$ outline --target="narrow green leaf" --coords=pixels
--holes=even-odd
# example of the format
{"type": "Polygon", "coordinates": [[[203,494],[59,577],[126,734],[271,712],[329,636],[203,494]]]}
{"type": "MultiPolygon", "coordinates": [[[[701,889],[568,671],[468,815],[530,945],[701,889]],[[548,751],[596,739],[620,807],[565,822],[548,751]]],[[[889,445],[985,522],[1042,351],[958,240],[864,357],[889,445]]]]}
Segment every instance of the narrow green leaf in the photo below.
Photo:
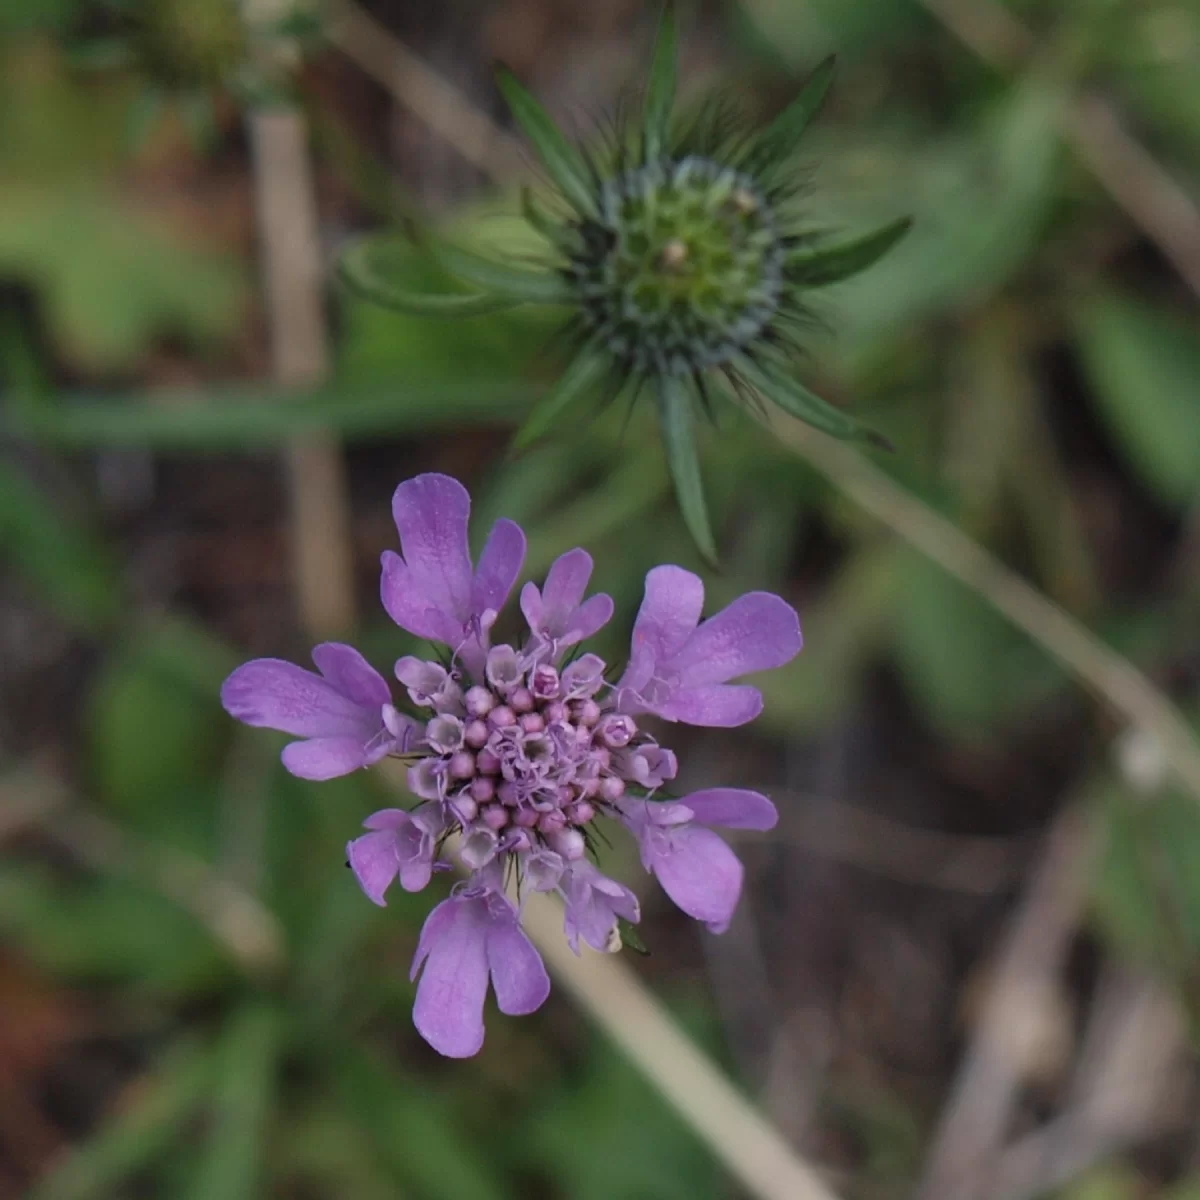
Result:
{"type": "Polygon", "coordinates": [[[743,359],[738,365],[739,372],[768,399],[796,418],[837,439],[867,441],[890,449],[890,443],[880,435],[864,426],[853,417],[825,401],[796,380],[782,373],[782,369],[766,369],[743,359]]]}
{"type": "Polygon", "coordinates": [[[563,248],[572,236],[567,226],[555,220],[543,210],[528,187],[521,187],[521,206],[523,215],[531,227],[539,234],[557,248],[563,248]]]}
{"type": "Polygon", "coordinates": [[[686,525],[703,557],[715,567],[718,562],[717,550],[709,522],[694,435],[694,398],[685,380],[674,376],[665,376],[660,379],[657,396],[668,465],[674,482],[678,503],[686,525]]]}
{"type": "Polygon", "coordinates": [[[515,119],[533,145],[547,172],[568,201],[581,216],[595,218],[597,211],[593,183],[582,154],[570,144],[542,106],[519,82],[507,68],[500,66],[497,72],[497,83],[515,119]]]}
{"type": "Polygon", "coordinates": [[[230,1020],[219,1053],[219,1068],[213,1119],[202,1157],[201,1166],[190,1193],[190,1200],[254,1200],[268,1189],[263,1175],[264,1129],[269,1115],[276,1082],[277,1055],[280,1043],[280,1012],[261,1002],[250,1002],[230,1020]]]}
{"type": "Polygon", "coordinates": [[[115,1194],[125,1181],[164,1152],[204,1099],[211,1073],[211,1061],[203,1049],[192,1044],[176,1047],[165,1055],[161,1067],[130,1098],[132,1103],[120,1109],[88,1139],[77,1146],[32,1188],[25,1200],[95,1200],[115,1194]]]}
{"type": "Polygon", "coordinates": [[[434,253],[444,268],[456,276],[475,286],[485,288],[512,303],[568,303],[572,298],[572,294],[564,278],[552,270],[530,270],[496,262],[457,247],[440,245],[434,253]]]}
{"type": "Polygon", "coordinates": [[[622,945],[627,947],[636,953],[643,956],[649,956],[650,952],[641,938],[636,926],[624,918],[618,918],[618,931],[621,937],[622,945]]]}
{"type": "Polygon", "coordinates": [[[676,93],[678,68],[678,22],[673,0],[665,0],[659,25],[653,61],[648,80],[643,119],[643,159],[649,164],[662,156],[667,146],[669,124],[676,93]]]}
{"type": "Polygon", "coordinates": [[[372,303],[414,315],[445,316],[464,316],[492,312],[513,307],[521,302],[510,297],[493,294],[463,294],[419,292],[398,286],[390,276],[387,251],[396,244],[389,238],[363,238],[344,252],[338,264],[338,277],[352,293],[372,303]]]}
{"type": "Polygon", "coordinates": [[[550,432],[554,424],[573,404],[582,399],[602,379],[609,369],[609,360],[602,354],[589,348],[580,353],[550,390],[540,398],[513,439],[513,450],[523,450],[550,432]]]}
{"type": "Polygon", "coordinates": [[[807,127],[820,108],[831,85],[836,65],[835,56],[829,56],[815,69],[790,105],[771,122],[753,142],[742,164],[743,169],[752,175],[767,170],[786,159],[793,153],[807,127]]]}
{"type": "Polygon", "coordinates": [[[799,251],[788,258],[786,270],[789,283],[811,288],[835,283],[859,273],[872,265],[897,243],[911,229],[912,219],[904,216],[866,235],[819,249],[799,251]]]}

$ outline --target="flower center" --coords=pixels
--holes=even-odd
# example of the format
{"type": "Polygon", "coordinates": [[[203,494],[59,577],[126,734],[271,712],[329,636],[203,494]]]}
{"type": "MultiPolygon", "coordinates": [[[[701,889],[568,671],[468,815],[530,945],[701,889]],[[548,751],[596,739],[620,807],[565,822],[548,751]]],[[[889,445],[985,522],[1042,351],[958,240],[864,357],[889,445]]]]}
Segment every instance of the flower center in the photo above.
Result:
{"type": "Polygon", "coordinates": [[[683,375],[726,361],[761,332],[777,311],[782,290],[785,250],[770,207],[751,179],[702,157],[691,156],[675,161],[663,160],[627,172],[601,185],[601,221],[581,224],[579,246],[566,270],[580,297],[585,324],[612,354],[638,370],[683,375]]]}

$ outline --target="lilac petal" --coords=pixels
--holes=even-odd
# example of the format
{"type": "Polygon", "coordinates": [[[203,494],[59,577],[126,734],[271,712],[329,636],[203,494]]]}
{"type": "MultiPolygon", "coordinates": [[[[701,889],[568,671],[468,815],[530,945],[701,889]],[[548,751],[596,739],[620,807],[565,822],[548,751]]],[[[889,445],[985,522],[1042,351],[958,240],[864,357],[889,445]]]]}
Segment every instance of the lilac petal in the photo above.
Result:
{"type": "Polygon", "coordinates": [[[400,556],[391,551],[384,551],[381,557],[382,570],[380,589],[381,602],[386,612],[398,626],[419,637],[453,646],[462,638],[463,622],[430,603],[427,593],[400,556]]]}
{"type": "Polygon", "coordinates": [[[405,809],[391,808],[378,811],[363,821],[363,827],[372,830],[398,830],[408,825],[411,819],[410,815],[405,809]]]}
{"type": "Polygon", "coordinates": [[[319,737],[291,743],[282,750],[281,759],[286,769],[294,776],[312,781],[322,781],[348,774],[367,765],[364,740],[354,737],[319,737]]]}
{"type": "Polygon", "coordinates": [[[592,636],[611,619],[614,609],[614,603],[611,597],[603,593],[599,593],[589,598],[573,611],[560,639],[562,645],[573,645],[592,636]]]}
{"type": "Polygon", "coordinates": [[[704,825],[763,831],[773,829],[779,820],[775,805],[765,796],[752,790],[731,788],[713,788],[694,792],[682,798],[681,803],[692,810],[694,820],[704,825]]]}
{"type": "Polygon", "coordinates": [[[484,900],[452,898],[442,902],[431,912],[424,925],[412,967],[413,977],[424,963],[413,1009],[413,1022],[421,1035],[437,1052],[452,1058],[466,1058],[478,1052],[484,1041],[483,1009],[488,985],[488,925],[484,900]]]}
{"type": "Polygon", "coordinates": [[[391,702],[391,694],[387,682],[367,661],[360,652],[348,645],[330,642],[317,645],[312,652],[312,658],[323,676],[342,694],[364,708],[379,708],[391,702]]]}
{"type": "Polygon", "coordinates": [[[564,915],[564,931],[571,949],[578,955],[579,936],[597,951],[606,952],[614,948],[613,936],[618,916],[633,922],[639,921],[640,913],[637,898],[628,888],[605,876],[588,861],[573,863],[565,883],[566,905],[564,915]]]}
{"type": "Polygon", "coordinates": [[[573,699],[593,696],[603,685],[605,665],[604,661],[594,654],[589,653],[581,656],[570,664],[563,670],[560,678],[562,690],[565,696],[573,699]]]}
{"type": "Polygon", "coordinates": [[[763,592],[752,592],[740,597],[700,626],[671,660],[672,670],[678,674],[681,688],[717,684],[757,671],[782,666],[799,652],[802,642],[798,618],[794,609],[778,596],[763,592]]]}
{"type": "Polygon", "coordinates": [[[515,911],[510,908],[510,916],[492,918],[486,941],[487,960],[498,1007],[504,1014],[516,1016],[531,1013],[540,1007],[549,995],[550,981],[540,954],[520,928],[515,911]]]}
{"type": "Polygon", "coordinates": [[[564,620],[569,613],[581,604],[593,569],[593,560],[587,552],[580,548],[576,548],[558,557],[550,567],[545,580],[543,592],[543,602],[549,614],[551,624],[557,624],[564,620]]]}
{"type": "Polygon", "coordinates": [[[525,584],[521,591],[519,601],[521,610],[530,629],[536,632],[542,627],[544,619],[544,607],[542,595],[536,584],[531,581],[525,584]]]}
{"type": "Polygon", "coordinates": [[[229,714],[250,725],[270,728],[301,737],[371,736],[379,726],[378,713],[372,713],[340,693],[331,683],[296,665],[283,660],[267,658],[249,661],[238,668],[224,681],[221,692],[221,702],[229,714]]]}
{"type": "Polygon", "coordinates": [[[408,570],[408,583],[426,605],[463,623],[470,614],[472,575],[467,536],[470,502],[466,489],[456,480],[446,475],[429,473],[405,481],[398,486],[393,496],[392,511],[400,538],[403,558],[408,570]]]}
{"type": "Polygon", "coordinates": [[[506,519],[500,519],[494,525],[480,556],[471,589],[471,611],[478,616],[488,610],[499,612],[504,606],[523,564],[526,548],[525,534],[516,523],[506,519]]]}
{"type": "Polygon", "coordinates": [[[713,727],[733,727],[745,724],[755,719],[762,710],[763,702],[758,689],[747,685],[730,685],[718,684],[704,687],[686,687],[673,692],[664,704],[653,706],[650,710],[665,719],[693,725],[713,727]]]}
{"type": "Polygon", "coordinates": [[[653,871],[660,884],[677,906],[690,916],[705,923],[712,932],[721,932],[728,926],[741,891],[744,869],[734,853],[718,835],[698,825],[688,824],[670,830],[668,850],[654,849],[651,854],[653,871]]]}
{"type": "Polygon", "coordinates": [[[651,569],[646,576],[644,598],[635,621],[631,645],[631,659],[648,653],[659,662],[668,660],[685,644],[699,623],[703,607],[704,589],[699,577],[677,566],[665,565],[651,569]]]}
{"type": "Polygon", "coordinates": [[[400,868],[399,852],[396,832],[386,829],[364,835],[347,843],[346,852],[349,863],[363,891],[372,902],[381,907],[387,906],[383,895],[396,877],[400,868]]]}

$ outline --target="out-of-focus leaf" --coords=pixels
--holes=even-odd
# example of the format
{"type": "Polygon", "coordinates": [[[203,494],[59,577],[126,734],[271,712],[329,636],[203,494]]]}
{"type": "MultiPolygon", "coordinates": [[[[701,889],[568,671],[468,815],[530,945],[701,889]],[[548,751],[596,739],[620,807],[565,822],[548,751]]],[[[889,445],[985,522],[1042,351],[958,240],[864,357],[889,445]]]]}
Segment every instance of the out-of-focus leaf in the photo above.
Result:
{"type": "Polygon", "coordinates": [[[344,1107],[372,1142],[377,1155],[393,1169],[398,1179],[405,1181],[433,1200],[501,1200],[506,1194],[495,1174],[481,1157],[475,1141],[453,1118],[444,1101],[430,1087],[427,1082],[403,1075],[398,1067],[353,1045],[331,1050],[335,1057],[330,1067],[344,1107]]]}
{"type": "Polygon", "coordinates": [[[653,1197],[657,1200],[703,1200],[725,1195],[717,1169],[705,1146],[655,1092],[636,1069],[606,1044],[596,1044],[588,1056],[585,1075],[570,1088],[561,1087],[544,1095],[542,1108],[526,1122],[517,1152],[521,1160],[540,1171],[550,1171],[561,1195],[572,1200],[611,1200],[615,1197],[653,1197]],[[579,1129],[589,1130],[586,1139],[576,1135],[579,1129]]]}
{"type": "Polygon", "coordinates": [[[202,1102],[213,1070],[209,1049],[189,1043],[176,1045],[167,1052],[149,1079],[142,1081],[126,1103],[107,1120],[95,1134],[79,1144],[29,1192],[25,1200],[97,1200],[114,1195],[124,1182],[165,1152],[202,1102]]]}
{"type": "Polygon", "coordinates": [[[127,366],[158,337],[175,333],[197,343],[227,335],[240,326],[248,291],[242,268],[229,256],[188,245],[174,231],[147,213],[131,213],[125,201],[98,186],[39,186],[0,177],[0,272],[30,282],[40,292],[52,330],[64,354],[94,369],[111,370],[127,366]]]}
{"type": "Polygon", "coordinates": [[[135,990],[161,996],[196,996],[228,978],[228,967],[208,936],[193,918],[135,880],[113,876],[80,883],[58,882],[42,871],[5,866],[0,871],[0,928],[8,941],[20,946],[31,959],[71,979],[127,982],[135,990]]]}
{"type": "Polygon", "coordinates": [[[978,596],[926,559],[909,551],[898,569],[893,600],[893,647],[906,679],[933,719],[951,734],[981,733],[1043,699],[1064,680],[1061,669],[1047,660],[1043,652],[1010,626],[978,596]]]}
{"type": "Polygon", "coordinates": [[[51,607],[65,620],[86,629],[97,629],[113,619],[120,607],[120,586],[114,567],[102,544],[88,533],[83,524],[70,522],[57,513],[51,503],[24,475],[0,460],[0,557],[38,587],[51,607]]]}
{"type": "Polygon", "coordinates": [[[89,698],[87,723],[94,779],[98,795],[110,809],[158,835],[202,853],[206,848],[206,822],[211,819],[211,805],[197,803],[206,781],[215,781],[230,724],[218,705],[218,691],[222,675],[209,668],[230,665],[207,651],[205,639],[189,638],[175,626],[165,625],[141,629],[137,637],[118,650],[98,677],[89,698]],[[185,793],[191,803],[180,802],[185,793]]]}
{"type": "Polygon", "coordinates": [[[267,1191],[264,1169],[266,1127],[277,1083],[278,1055],[281,1047],[283,1018],[279,1010],[263,1001],[250,1001],[230,1018],[217,1050],[217,1080],[214,1095],[214,1110],[198,1176],[188,1194],[188,1200],[256,1200],[267,1191]]]}
{"type": "Polygon", "coordinates": [[[1182,506],[1200,494],[1200,329],[1193,323],[1184,323],[1166,313],[1114,292],[1095,297],[1079,307],[1076,320],[1077,342],[1102,413],[1144,482],[1167,504],[1182,506]]]}
{"type": "Polygon", "coordinates": [[[408,379],[387,385],[332,384],[310,392],[271,395],[260,390],[218,389],[210,395],[181,395],[176,398],[103,400],[78,397],[51,411],[12,413],[0,422],[0,430],[64,448],[141,445],[161,449],[201,451],[275,446],[297,434],[330,429],[348,440],[371,440],[383,435],[452,428],[469,422],[512,423],[528,403],[529,387],[510,380],[466,377],[459,383],[408,379]]]}
{"type": "Polygon", "coordinates": [[[849,360],[901,335],[918,319],[960,301],[978,302],[998,288],[1022,265],[1035,246],[1052,201],[1058,160],[1057,113],[1062,100],[1059,88],[1036,78],[1025,81],[971,136],[953,137],[889,154],[873,145],[868,192],[874,203],[863,204],[862,153],[832,160],[824,169],[825,187],[814,199],[814,218],[844,226],[852,221],[877,219],[885,202],[894,211],[899,199],[914,221],[911,233],[868,272],[836,285],[835,301],[839,322],[839,353],[849,360]],[[838,161],[845,173],[842,188],[837,184],[838,161]]]}

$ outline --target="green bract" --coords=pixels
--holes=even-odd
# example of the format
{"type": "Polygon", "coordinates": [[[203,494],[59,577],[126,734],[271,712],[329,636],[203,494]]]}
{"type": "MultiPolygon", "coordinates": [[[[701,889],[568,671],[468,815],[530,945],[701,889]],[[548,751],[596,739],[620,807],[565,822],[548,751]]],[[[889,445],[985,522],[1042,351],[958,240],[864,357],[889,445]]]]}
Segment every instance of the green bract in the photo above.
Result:
{"type": "Polygon", "coordinates": [[[536,406],[514,440],[519,450],[553,430],[565,413],[597,393],[628,381],[653,393],[668,462],[685,522],[703,556],[715,562],[716,551],[704,500],[694,430],[697,402],[707,405],[713,384],[754,405],[765,399],[833,437],[883,442],[848,414],[811,393],[795,377],[796,332],[811,322],[804,294],[868,268],[904,234],[910,223],[904,218],[862,237],[832,244],[817,236],[797,213],[794,150],[831,86],[833,61],[822,62],[789,106],[760,133],[747,133],[719,106],[682,125],[673,121],[679,36],[671,3],[662,16],[639,128],[619,131],[606,154],[587,156],[568,141],[534,97],[504,68],[497,84],[563,202],[561,215],[545,211],[525,192],[523,214],[554,251],[543,272],[506,266],[445,246],[434,251],[448,275],[473,290],[461,293],[414,293],[385,264],[389,239],[366,239],[342,259],[342,278],[365,298],[407,311],[431,315],[475,313],[522,303],[549,303],[567,307],[578,356],[536,406]]]}

